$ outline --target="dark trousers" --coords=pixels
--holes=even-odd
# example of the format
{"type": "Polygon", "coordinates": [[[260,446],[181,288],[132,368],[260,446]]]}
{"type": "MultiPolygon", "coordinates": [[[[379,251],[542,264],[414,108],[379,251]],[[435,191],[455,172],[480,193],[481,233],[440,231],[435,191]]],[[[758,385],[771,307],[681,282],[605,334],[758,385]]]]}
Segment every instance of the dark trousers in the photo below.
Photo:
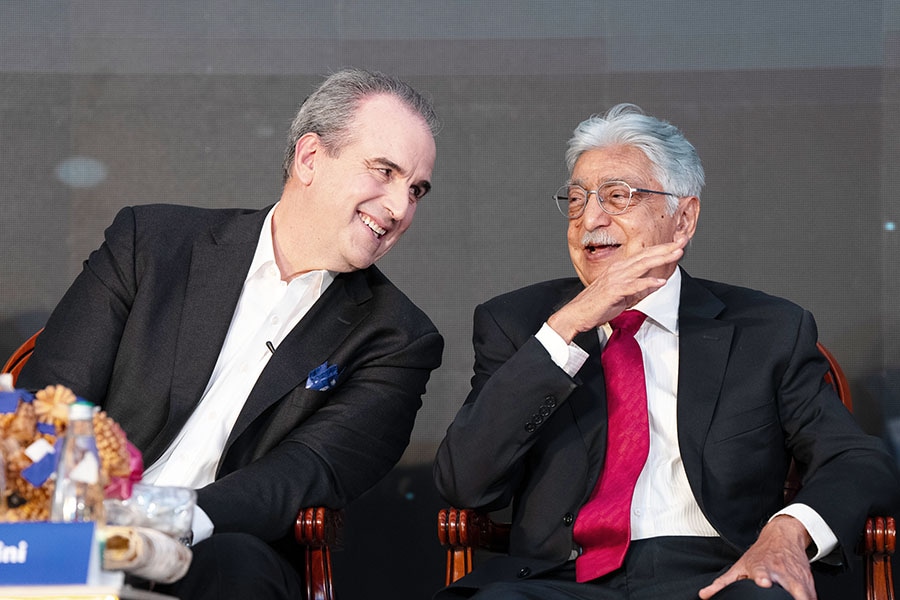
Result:
{"type": "MultiPolygon", "coordinates": [[[[718,538],[676,537],[663,537],[631,542],[623,567],[610,574],[586,583],[576,583],[574,562],[570,561],[559,568],[536,577],[512,581],[492,583],[478,590],[461,590],[445,589],[435,597],[441,600],[466,597],[482,600],[697,600],[699,590],[706,586],[733,564],[739,557],[738,553],[718,538]]],[[[749,580],[742,580],[726,588],[715,596],[715,600],[790,600],[791,596],[782,587],[760,588],[749,580]]]]}
{"type": "Polygon", "coordinates": [[[248,534],[232,533],[216,534],[194,546],[191,566],[186,576],[176,583],[164,586],[156,585],[152,590],[186,600],[226,600],[230,599],[279,600],[296,600],[301,597],[304,586],[303,578],[288,561],[262,540],[248,534]]]}

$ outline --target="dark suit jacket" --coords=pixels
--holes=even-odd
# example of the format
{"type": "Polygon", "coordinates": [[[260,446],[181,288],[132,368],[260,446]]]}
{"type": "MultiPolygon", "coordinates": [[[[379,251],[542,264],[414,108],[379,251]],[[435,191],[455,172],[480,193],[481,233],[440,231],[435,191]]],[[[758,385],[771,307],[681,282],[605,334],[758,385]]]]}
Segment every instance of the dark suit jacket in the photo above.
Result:
{"type": "MultiPolygon", "coordinates": [[[[340,275],[279,346],[252,389],[228,439],[214,482],[198,491],[198,503],[211,518],[217,532],[242,531],[272,541],[289,534],[298,508],[307,505],[343,506],[383,477],[404,452],[431,371],[440,365],[443,341],[430,320],[374,267],[340,275]],[[326,361],[339,367],[338,383],[326,392],[304,388],[309,372],[326,361]]],[[[33,390],[55,382],[67,385],[79,395],[101,405],[143,453],[145,464],[150,464],[167,448],[200,400],[223,343],[268,210],[218,210],[158,205],[122,209],[106,232],[104,244],[90,256],[80,274],[52,314],[18,383],[33,390]]]]}
{"type": "MultiPolygon", "coordinates": [[[[677,420],[679,445],[690,487],[703,512],[722,537],[740,551],[751,545],[768,519],[783,506],[783,484],[792,454],[807,469],[803,488],[795,500],[814,508],[837,534],[842,552],[852,551],[869,509],[894,509],[899,488],[895,466],[880,440],[862,433],[823,377],[828,365],[816,348],[817,333],[812,315],[794,304],[759,292],[691,278],[684,272],[679,315],[679,366],[677,420]]],[[[476,357],[471,391],[438,450],[434,472],[438,490],[451,505],[496,510],[512,503],[511,557],[466,577],[460,585],[478,585],[493,578],[512,578],[525,566],[534,574],[568,560],[575,546],[572,533],[574,518],[588,498],[604,460],[606,428],[605,390],[596,331],[585,332],[574,340],[592,355],[573,380],[555,365],[534,335],[545,320],[584,287],[576,278],[540,283],[497,297],[475,310],[474,343],[476,357]]]]}

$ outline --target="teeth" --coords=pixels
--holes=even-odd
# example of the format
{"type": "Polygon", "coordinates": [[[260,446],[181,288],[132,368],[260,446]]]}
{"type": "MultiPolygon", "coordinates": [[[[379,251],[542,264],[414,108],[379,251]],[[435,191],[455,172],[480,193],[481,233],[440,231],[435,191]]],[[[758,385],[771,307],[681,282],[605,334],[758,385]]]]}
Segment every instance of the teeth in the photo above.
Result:
{"type": "Polygon", "coordinates": [[[620,247],[620,244],[613,244],[609,245],[589,245],[584,248],[590,253],[594,253],[599,251],[603,249],[612,248],[616,248],[620,247]]]}
{"type": "Polygon", "coordinates": [[[363,222],[379,237],[383,236],[387,231],[387,230],[381,227],[373,220],[365,214],[360,213],[360,217],[363,222]]]}
{"type": "Polygon", "coordinates": [[[582,240],[582,244],[586,247],[616,246],[619,245],[616,239],[606,231],[589,231],[584,233],[582,240]]]}

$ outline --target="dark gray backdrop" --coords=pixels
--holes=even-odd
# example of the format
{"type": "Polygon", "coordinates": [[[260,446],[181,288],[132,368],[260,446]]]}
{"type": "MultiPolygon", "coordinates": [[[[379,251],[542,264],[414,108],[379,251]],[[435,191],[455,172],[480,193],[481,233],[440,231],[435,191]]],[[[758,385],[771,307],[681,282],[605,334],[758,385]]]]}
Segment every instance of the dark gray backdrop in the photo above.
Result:
{"type": "MultiPolygon", "coordinates": [[[[382,578],[383,550],[372,552],[372,537],[406,544],[401,572],[415,580],[410,597],[422,597],[443,577],[432,514],[440,503],[430,486],[430,462],[436,446],[467,391],[471,368],[471,314],[476,303],[529,282],[572,274],[565,245],[565,225],[548,198],[565,177],[563,154],[566,140],[579,120],[625,100],[679,125],[700,151],[707,173],[699,231],[683,263],[692,275],[746,285],[790,298],[814,311],[822,341],[834,351],[853,383],[857,416],[866,429],[881,436],[900,426],[896,384],[900,365],[900,323],[896,189],[900,189],[900,4],[899,0],[616,1],[249,1],[198,2],[117,0],[72,2],[2,0],[0,4],[0,185],[3,214],[0,236],[0,356],[5,356],[41,325],[120,206],[153,202],[262,207],[278,200],[285,133],[297,106],[323,75],[349,64],[399,74],[432,96],[442,121],[433,191],[419,208],[415,224],[381,266],[435,321],[447,340],[443,367],[433,375],[409,450],[397,470],[358,504],[339,567],[382,578]]],[[[353,596],[353,582],[345,581],[344,595],[353,596]]]]}

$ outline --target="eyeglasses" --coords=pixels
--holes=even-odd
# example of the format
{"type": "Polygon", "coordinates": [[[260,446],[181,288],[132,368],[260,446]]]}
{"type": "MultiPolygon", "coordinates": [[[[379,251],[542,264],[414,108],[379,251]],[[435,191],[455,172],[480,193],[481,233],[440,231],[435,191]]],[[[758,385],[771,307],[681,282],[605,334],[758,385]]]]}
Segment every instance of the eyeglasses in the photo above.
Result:
{"type": "Polygon", "coordinates": [[[611,215],[618,215],[623,213],[631,206],[634,193],[655,194],[678,197],[674,194],[665,192],[639,188],[632,188],[627,182],[615,180],[603,183],[595,190],[589,191],[577,184],[570,184],[562,185],[553,196],[560,213],[569,219],[575,219],[581,216],[584,212],[590,194],[596,194],[599,205],[604,212],[611,215]]]}

